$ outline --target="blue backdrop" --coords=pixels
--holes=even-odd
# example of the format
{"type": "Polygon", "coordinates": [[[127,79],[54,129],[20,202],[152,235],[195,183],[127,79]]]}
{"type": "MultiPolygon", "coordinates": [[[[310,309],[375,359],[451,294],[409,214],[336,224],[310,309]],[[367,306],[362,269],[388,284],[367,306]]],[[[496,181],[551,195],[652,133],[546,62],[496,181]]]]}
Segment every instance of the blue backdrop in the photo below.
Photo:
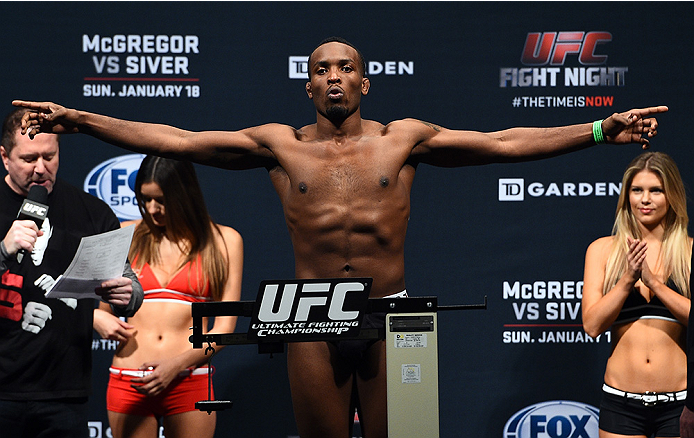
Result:
{"type": "MultiPolygon", "coordinates": [[[[324,2],[239,2],[55,2],[32,4],[2,2],[0,100],[9,112],[11,99],[46,100],[127,119],[166,123],[190,130],[233,130],[274,121],[298,127],[315,122],[315,110],[304,90],[304,60],[322,38],[340,34],[362,49],[373,88],[363,101],[362,116],[384,123],[412,116],[450,128],[490,131],[516,126],[549,126],[588,122],[636,107],[668,104],[652,149],[669,153],[679,164],[686,183],[694,182],[690,128],[692,84],[693,3],[656,2],[645,7],[621,2],[481,2],[324,2]]],[[[440,412],[441,436],[531,437],[517,414],[538,403],[546,407],[559,400],[598,407],[604,366],[610,350],[607,334],[593,341],[579,327],[584,250],[592,240],[610,233],[623,169],[641,149],[633,145],[598,147],[538,162],[449,169],[420,166],[412,192],[412,210],[406,247],[407,288],[411,295],[437,295],[441,304],[479,303],[488,295],[487,311],[447,312],[439,314],[440,412]]],[[[260,280],[293,277],[293,256],[280,205],[265,170],[230,171],[198,166],[198,173],[213,219],[239,230],[245,241],[243,300],[254,300],[260,280]]],[[[296,434],[283,355],[258,355],[254,346],[228,347],[217,356],[215,382],[218,398],[234,400],[234,408],[218,415],[217,437],[288,437],[296,434]]],[[[86,136],[68,136],[62,139],[60,176],[82,187],[89,174],[104,162],[129,153],[86,136]]],[[[91,399],[92,436],[108,436],[104,397],[107,371],[115,344],[94,340],[94,394],[91,399]]],[[[115,198],[104,195],[116,210],[129,207],[122,187],[112,186],[115,198]]],[[[548,430],[534,436],[565,436],[548,430]]]]}

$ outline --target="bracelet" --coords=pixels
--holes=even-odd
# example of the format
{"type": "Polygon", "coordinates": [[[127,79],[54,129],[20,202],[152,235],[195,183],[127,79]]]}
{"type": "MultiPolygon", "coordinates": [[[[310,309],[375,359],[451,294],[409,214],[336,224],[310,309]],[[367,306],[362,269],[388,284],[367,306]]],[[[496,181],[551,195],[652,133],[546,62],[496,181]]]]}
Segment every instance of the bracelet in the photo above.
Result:
{"type": "Polygon", "coordinates": [[[0,241],[0,273],[4,273],[8,268],[7,264],[10,258],[10,256],[8,253],[3,241],[1,239],[0,241]]]}
{"type": "Polygon", "coordinates": [[[0,259],[4,258],[5,259],[9,259],[10,257],[10,256],[4,244],[4,243],[5,242],[0,240],[0,259]]]}
{"type": "Polygon", "coordinates": [[[602,120],[596,120],[593,124],[593,137],[596,144],[603,144],[605,143],[605,139],[602,128],[602,123],[604,119],[602,120]]]}

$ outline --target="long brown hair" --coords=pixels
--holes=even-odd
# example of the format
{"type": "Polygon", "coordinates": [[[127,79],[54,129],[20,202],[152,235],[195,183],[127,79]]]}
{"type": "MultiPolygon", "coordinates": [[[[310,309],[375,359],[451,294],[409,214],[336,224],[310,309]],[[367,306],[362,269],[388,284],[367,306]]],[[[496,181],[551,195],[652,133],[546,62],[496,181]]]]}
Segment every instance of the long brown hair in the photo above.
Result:
{"type": "Polygon", "coordinates": [[[189,162],[153,156],[147,156],[142,162],[135,179],[135,193],[138,205],[143,221],[136,227],[129,255],[130,260],[134,260],[136,269],[141,268],[144,263],[158,264],[158,246],[165,232],[168,239],[177,245],[186,256],[179,268],[190,262],[194,265],[200,255],[203,277],[200,284],[192,285],[202,293],[206,281],[209,281],[212,299],[220,301],[228,275],[227,265],[225,261],[229,254],[222,254],[216,242],[216,235],[222,236],[219,228],[210,218],[193,165],[189,162]],[[145,208],[145,203],[141,191],[142,185],[150,182],[156,183],[162,190],[165,209],[165,227],[156,226],[145,208]]]}

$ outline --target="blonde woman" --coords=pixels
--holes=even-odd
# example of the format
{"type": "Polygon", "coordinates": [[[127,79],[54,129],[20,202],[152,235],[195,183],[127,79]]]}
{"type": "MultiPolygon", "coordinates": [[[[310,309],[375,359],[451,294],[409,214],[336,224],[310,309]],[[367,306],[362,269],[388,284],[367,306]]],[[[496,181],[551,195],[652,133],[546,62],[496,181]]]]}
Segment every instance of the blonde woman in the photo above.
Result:
{"type": "Polygon", "coordinates": [[[686,396],[686,335],[690,306],[690,290],[689,281],[692,240],[687,233],[688,220],[685,191],[677,166],[667,154],[648,151],[633,160],[624,173],[612,236],[599,238],[589,246],[586,253],[582,305],[584,330],[594,338],[612,327],[612,351],[606,365],[600,414],[600,438],[609,438],[625,436],[652,437],[679,437],[679,419],[686,396]]]}
{"type": "MultiPolygon", "coordinates": [[[[207,369],[204,365],[207,359],[203,349],[193,349],[188,339],[192,323],[191,302],[240,300],[243,247],[241,235],[231,228],[214,224],[209,217],[192,163],[150,156],[143,160],[136,179],[135,192],[143,219],[137,222],[130,253],[130,259],[145,291],[145,299],[141,308],[127,323],[99,310],[95,310],[95,328],[103,337],[122,341],[113,358],[107,395],[108,415],[114,438],[155,438],[159,436],[158,420],[162,419],[167,438],[187,437],[210,438],[214,435],[216,417],[195,409],[195,402],[208,398],[207,369]]],[[[223,333],[234,332],[236,317],[217,317],[210,332],[223,333]]]]}

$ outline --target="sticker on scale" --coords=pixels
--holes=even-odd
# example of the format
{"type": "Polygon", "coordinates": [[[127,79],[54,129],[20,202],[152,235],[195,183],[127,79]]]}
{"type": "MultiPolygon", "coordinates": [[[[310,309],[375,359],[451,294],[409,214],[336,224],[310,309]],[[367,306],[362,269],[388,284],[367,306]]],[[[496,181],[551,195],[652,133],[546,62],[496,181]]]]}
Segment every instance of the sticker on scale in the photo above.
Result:
{"type": "Polygon", "coordinates": [[[427,348],[427,334],[403,334],[397,333],[394,337],[395,344],[394,345],[395,348],[427,348]]]}
{"type": "Polygon", "coordinates": [[[421,369],[420,364],[402,364],[402,384],[417,383],[421,383],[421,369]]]}

